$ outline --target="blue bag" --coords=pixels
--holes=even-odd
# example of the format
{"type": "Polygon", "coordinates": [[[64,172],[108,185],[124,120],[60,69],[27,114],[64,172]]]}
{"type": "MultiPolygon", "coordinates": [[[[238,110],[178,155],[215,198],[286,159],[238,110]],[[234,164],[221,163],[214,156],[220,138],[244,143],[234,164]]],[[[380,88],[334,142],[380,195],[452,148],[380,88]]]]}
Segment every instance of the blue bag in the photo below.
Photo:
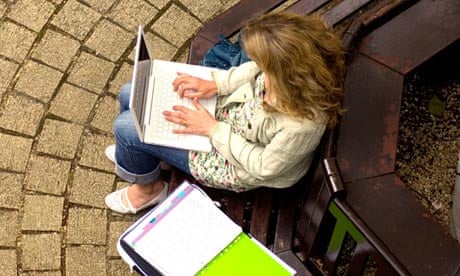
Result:
{"type": "Polygon", "coordinates": [[[241,64],[250,60],[245,52],[242,48],[240,42],[240,37],[238,37],[238,42],[234,43],[227,39],[221,34],[219,36],[219,41],[210,49],[207,52],[202,60],[202,65],[209,67],[214,67],[222,69],[228,69],[233,66],[237,66],[241,64]]]}

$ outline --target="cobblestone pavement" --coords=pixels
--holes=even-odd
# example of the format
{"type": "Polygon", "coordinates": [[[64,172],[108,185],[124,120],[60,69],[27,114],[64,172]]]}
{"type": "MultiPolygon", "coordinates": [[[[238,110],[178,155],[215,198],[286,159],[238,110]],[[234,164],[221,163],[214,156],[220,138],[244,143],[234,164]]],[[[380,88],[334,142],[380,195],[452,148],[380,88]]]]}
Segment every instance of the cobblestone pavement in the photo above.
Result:
{"type": "Polygon", "coordinates": [[[125,275],[130,272],[118,255],[114,244],[120,234],[136,217],[116,215],[105,208],[103,197],[123,184],[113,173],[113,166],[104,156],[103,149],[114,141],[111,131],[112,122],[118,112],[117,93],[122,84],[131,78],[137,24],[145,25],[146,36],[155,47],[152,51],[155,58],[186,61],[189,41],[204,22],[238,2],[232,0],[0,0],[0,246],[0,275],[125,275]]]}

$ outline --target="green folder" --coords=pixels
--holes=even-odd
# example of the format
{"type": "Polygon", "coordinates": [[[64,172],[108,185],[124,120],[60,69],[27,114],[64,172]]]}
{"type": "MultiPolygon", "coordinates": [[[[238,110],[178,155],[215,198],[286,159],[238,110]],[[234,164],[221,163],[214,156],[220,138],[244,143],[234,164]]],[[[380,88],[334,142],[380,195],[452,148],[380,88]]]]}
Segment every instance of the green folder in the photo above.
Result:
{"type": "Polygon", "coordinates": [[[199,272],[198,271],[197,276],[215,276],[235,275],[242,276],[246,275],[255,276],[276,276],[293,275],[295,272],[282,263],[277,256],[270,252],[257,241],[246,234],[242,232],[237,238],[199,272]]]}

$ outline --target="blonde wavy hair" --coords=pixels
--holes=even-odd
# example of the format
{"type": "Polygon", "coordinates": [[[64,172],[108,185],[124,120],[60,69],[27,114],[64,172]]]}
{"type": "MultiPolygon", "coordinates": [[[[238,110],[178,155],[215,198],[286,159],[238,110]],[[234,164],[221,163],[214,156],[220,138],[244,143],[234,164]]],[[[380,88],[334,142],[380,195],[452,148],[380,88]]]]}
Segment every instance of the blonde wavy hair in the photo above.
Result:
{"type": "Polygon", "coordinates": [[[277,12],[261,16],[249,22],[242,30],[242,40],[243,48],[251,59],[255,61],[268,78],[270,91],[273,91],[276,104],[272,106],[264,103],[264,109],[270,112],[278,111],[297,118],[318,119],[319,113],[324,112],[328,115],[327,122],[329,126],[334,126],[338,121],[339,114],[343,111],[341,105],[343,97],[343,83],[345,67],[344,63],[343,52],[340,41],[331,28],[324,23],[319,16],[305,16],[289,12],[277,12]]]}

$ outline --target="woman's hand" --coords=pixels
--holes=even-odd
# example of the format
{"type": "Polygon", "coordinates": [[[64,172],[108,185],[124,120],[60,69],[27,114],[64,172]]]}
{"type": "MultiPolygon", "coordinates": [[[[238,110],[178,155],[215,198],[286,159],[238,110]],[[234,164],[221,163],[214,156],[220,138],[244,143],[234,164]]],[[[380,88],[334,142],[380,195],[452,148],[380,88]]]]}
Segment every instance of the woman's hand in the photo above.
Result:
{"type": "Polygon", "coordinates": [[[183,126],[183,128],[175,129],[174,128],[173,133],[180,134],[193,134],[205,136],[209,136],[211,129],[218,123],[215,119],[199,102],[197,98],[193,98],[193,103],[196,109],[197,110],[190,109],[186,107],[182,106],[173,106],[173,111],[164,111],[163,114],[166,120],[183,126]]]}
{"type": "Polygon", "coordinates": [[[185,74],[181,73],[177,73],[178,77],[173,81],[173,86],[174,90],[178,93],[181,98],[185,97],[190,98],[211,98],[217,94],[217,87],[215,82],[202,79],[185,74]]]}

